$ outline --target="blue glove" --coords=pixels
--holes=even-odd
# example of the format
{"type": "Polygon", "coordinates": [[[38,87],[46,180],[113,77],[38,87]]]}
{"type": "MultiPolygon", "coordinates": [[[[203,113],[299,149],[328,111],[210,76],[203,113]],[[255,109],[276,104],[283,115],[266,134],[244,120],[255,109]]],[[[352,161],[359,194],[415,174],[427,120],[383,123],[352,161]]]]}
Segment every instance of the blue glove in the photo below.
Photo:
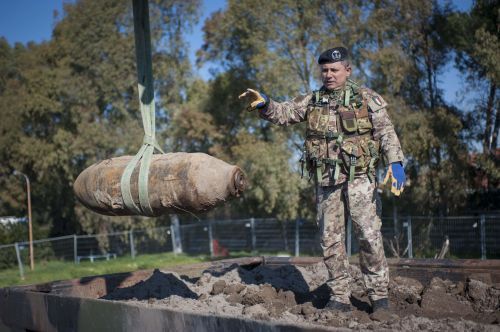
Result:
{"type": "Polygon", "coordinates": [[[266,108],[269,103],[269,99],[264,93],[260,93],[260,94],[264,100],[262,103],[262,101],[258,104],[257,104],[256,108],[260,110],[261,109],[262,109],[266,108]]]}
{"type": "Polygon", "coordinates": [[[393,176],[396,179],[397,183],[396,185],[398,190],[402,190],[404,186],[406,179],[404,169],[400,162],[396,162],[391,164],[392,168],[393,176]]]}
{"type": "Polygon", "coordinates": [[[403,166],[400,162],[393,162],[389,167],[384,180],[382,184],[386,184],[389,179],[391,180],[391,191],[394,195],[399,196],[403,191],[406,178],[403,166]]]}

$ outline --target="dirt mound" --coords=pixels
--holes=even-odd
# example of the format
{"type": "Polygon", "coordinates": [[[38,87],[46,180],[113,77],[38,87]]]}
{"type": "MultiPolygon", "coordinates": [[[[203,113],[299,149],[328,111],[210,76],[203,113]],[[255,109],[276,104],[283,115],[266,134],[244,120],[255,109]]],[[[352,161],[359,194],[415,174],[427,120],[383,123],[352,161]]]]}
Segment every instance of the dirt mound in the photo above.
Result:
{"type": "Polygon", "coordinates": [[[417,280],[398,276],[391,279],[389,287],[390,310],[372,313],[363,285],[359,268],[352,266],[350,272],[353,278],[352,312],[344,313],[323,309],[329,297],[329,291],[325,284],[327,272],[323,262],[305,267],[286,265],[274,267],[264,265],[250,266],[233,265],[225,268],[215,268],[207,270],[198,278],[191,279],[172,272],[156,270],[150,278],[131,287],[119,289],[107,295],[105,299],[132,301],[154,307],[164,307],[212,314],[247,317],[252,319],[269,320],[291,323],[318,324],[326,327],[347,328],[359,330],[391,330],[412,331],[417,330],[440,331],[458,331],[462,330],[481,331],[500,331],[500,288],[496,285],[473,279],[457,283],[435,277],[425,286],[417,280]]]}
{"type": "Polygon", "coordinates": [[[473,303],[473,305],[477,311],[488,311],[486,310],[496,311],[500,310],[500,285],[497,284],[492,286],[478,280],[469,279],[467,282],[466,289],[467,298],[473,303]]]}
{"type": "Polygon", "coordinates": [[[132,286],[123,288],[119,288],[103,297],[103,299],[114,300],[140,300],[161,299],[176,295],[185,298],[189,298],[193,299],[198,297],[197,294],[190,289],[183,280],[180,280],[178,276],[171,273],[164,273],[157,269],[156,268],[150,278],[142,281],[132,286]]]}

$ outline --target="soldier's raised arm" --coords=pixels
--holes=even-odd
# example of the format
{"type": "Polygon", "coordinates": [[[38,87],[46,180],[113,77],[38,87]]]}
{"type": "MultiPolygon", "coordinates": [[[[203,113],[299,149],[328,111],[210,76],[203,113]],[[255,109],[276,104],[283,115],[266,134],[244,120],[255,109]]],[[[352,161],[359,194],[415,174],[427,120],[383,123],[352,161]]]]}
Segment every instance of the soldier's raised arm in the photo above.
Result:
{"type": "Polygon", "coordinates": [[[252,89],[248,89],[238,97],[241,98],[248,97],[250,100],[250,104],[247,108],[248,111],[258,110],[260,117],[277,125],[286,126],[304,121],[305,121],[307,112],[307,107],[312,97],[312,94],[299,96],[289,101],[280,103],[268,98],[265,94],[252,89]]]}

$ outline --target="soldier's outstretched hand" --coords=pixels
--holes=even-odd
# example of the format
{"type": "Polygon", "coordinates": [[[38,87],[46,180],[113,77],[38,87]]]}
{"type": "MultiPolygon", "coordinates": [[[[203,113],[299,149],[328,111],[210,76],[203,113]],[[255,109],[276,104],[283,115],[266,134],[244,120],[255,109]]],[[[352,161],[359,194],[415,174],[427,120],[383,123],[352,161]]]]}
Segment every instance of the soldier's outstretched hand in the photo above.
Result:
{"type": "Polygon", "coordinates": [[[241,99],[247,97],[250,99],[250,104],[247,108],[247,111],[252,111],[256,109],[260,109],[264,108],[267,104],[269,100],[268,97],[264,94],[252,89],[248,88],[247,89],[247,90],[241,94],[240,94],[238,98],[241,99]]]}
{"type": "Polygon", "coordinates": [[[406,178],[403,166],[400,162],[395,162],[390,164],[383,182],[384,186],[390,179],[391,183],[391,191],[394,195],[399,196],[403,191],[406,178]]]}

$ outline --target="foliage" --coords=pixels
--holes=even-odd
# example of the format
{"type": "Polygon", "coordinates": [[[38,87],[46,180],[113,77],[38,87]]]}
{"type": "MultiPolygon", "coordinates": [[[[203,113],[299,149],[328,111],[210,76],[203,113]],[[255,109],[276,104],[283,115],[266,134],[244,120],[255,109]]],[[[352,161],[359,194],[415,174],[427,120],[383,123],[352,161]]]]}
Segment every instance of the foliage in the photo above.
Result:
{"type": "MultiPolygon", "coordinates": [[[[65,5],[65,13],[55,27],[52,40],[43,44],[16,45],[12,50],[4,39],[0,44],[2,58],[0,108],[4,120],[0,128],[2,132],[0,152],[2,159],[1,173],[10,174],[14,169],[26,173],[32,181],[34,221],[41,224],[52,224],[52,235],[80,232],[102,232],[117,227],[129,228],[144,218],[129,218],[113,219],[89,213],[76,203],[71,186],[77,175],[86,167],[95,162],[112,156],[135,153],[141,143],[142,131],[139,120],[136,84],[134,43],[132,29],[131,4],[120,0],[92,1],[85,0],[65,5]]],[[[165,106],[180,100],[182,90],[187,83],[189,66],[181,31],[195,22],[197,1],[154,1],[151,9],[155,65],[158,91],[162,94],[159,104],[165,106]],[[167,72],[166,68],[176,68],[167,72]]],[[[17,202],[23,195],[21,186],[10,178],[2,177],[1,181],[9,190],[2,191],[1,214],[14,214],[25,204],[17,202]]],[[[169,113],[162,107],[158,113],[158,125],[163,126],[169,113]]]]}
{"type": "Polygon", "coordinates": [[[498,169],[500,162],[497,151],[500,128],[499,94],[500,68],[500,48],[499,37],[500,7],[497,1],[485,0],[477,0],[469,13],[454,13],[447,18],[447,24],[449,36],[448,43],[456,50],[455,63],[460,70],[466,74],[471,85],[476,85],[478,91],[471,100],[474,105],[466,115],[466,131],[468,136],[482,143],[482,152],[483,156],[479,157],[480,162],[476,163],[479,172],[484,173],[489,180],[485,191],[493,193],[498,189],[499,184],[498,169]]]}
{"type": "MultiPolygon", "coordinates": [[[[18,242],[27,242],[29,238],[28,231],[28,226],[27,222],[21,222],[23,223],[0,224],[0,244],[12,244],[18,242]]],[[[4,248],[0,250],[0,269],[17,265],[15,250],[12,246],[11,250],[4,248]]],[[[33,236],[35,239],[40,238],[44,238],[48,236],[48,231],[35,224],[33,227],[33,236]]],[[[24,250],[21,255],[28,255],[28,250],[24,250]]],[[[42,255],[39,257],[45,257],[42,252],[37,252],[37,255],[42,255]]],[[[23,261],[29,261],[28,259],[23,261]]]]}
{"type": "MultiPolygon", "coordinates": [[[[467,147],[460,134],[462,130],[461,115],[456,109],[444,103],[441,90],[437,87],[437,77],[449,60],[450,45],[445,42],[446,19],[453,11],[447,6],[443,7],[433,1],[412,2],[402,1],[377,1],[373,4],[353,2],[348,5],[341,1],[319,2],[282,1],[260,2],[255,7],[251,1],[229,1],[227,10],[213,15],[205,24],[205,45],[199,53],[199,60],[216,62],[228,70],[216,77],[214,84],[222,77],[234,81],[229,87],[248,79],[251,85],[279,100],[301,92],[310,91],[319,85],[315,60],[320,51],[337,44],[343,44],[352,50],[356,78],[384,95],[390,105],[389,111],[400,137],[407,159],[412,186],[405,194],[400,202],[408,212],[445,214],[460,208],[465,194],[465,185],[459,181],[466,171],[467,147]],[[240,75],[227,75],[232,72],[240,75]]],[[[289,138],[299,148],[303,128],[286,132],[289,138]]],[[[252,133],[265,139],[269,124],[264,124],[252,133]]]]}
{"type": "MultiPolygon", "coordinates": [[[[455,11],[448,2],[391,0],[363,1],[229,0],[225,9],[215,13],[204,22],[204,45],[198,52],[198,64],[215,64],[213,79],[205,82],[192,74],[185,34],[198,20],[200,0],[151,0],[150,5],[159,143],[168,151],[205,152],[242,167],[250,179],[250,187],[243,197],[210,213],[208,217],[275,216],[283,220],[298,217],[313,220],[314,196],[311,184],[299,178],[299,163],[304,131],[303,124],[284,129],[260,120],[256,114],[244,112],[245,105],[236,97],[248,87],[256,88],[278,101],[318,88],[320,84],[316,60],[320,51],[342,44],[351,50],[355,80],[382,94],[389,104],[389,111],[407,158],[408,188],[396,204],[407,214],[446,214],[462,212],[466,207],[468,193],[476,191],[478,172],[487,179],[486,193],[498,191],[498,165],[497,146],[499,126],[498,97],[499,60],[498,43],[498,3],[490,0],[477,0],[469,13],[455,11]],[[468,92],[477,96],[468,101],[471,110],[458,109],[444,100],[439,77],[452,62],[466,75],[468,92]],[[472,166],[470,157],[480,142],[482,156],[475,158],[472,166]]],[[[78,174],[92,163],[113,156],[135,153],[141,142],[142,132],[138,109],[131,7],[129,2],[119,0],[82,0],[65,4],[64,12],[55,24],[52,39],[47,42],[9,45],[5,39],[0,39],[0,215],[26,215],[26,194],[21,177],[11,175],[14,169],[27,174],[32,182],[33,218],[36,225],[44,225],[53,235],[129,229],[139,224],[165,223],[166,218],[108,217],[92,214],[75,201],[71,185],[78,174]]],[[[384,194],[385,206],[391,206],[394,200],[384,194]]]]}

